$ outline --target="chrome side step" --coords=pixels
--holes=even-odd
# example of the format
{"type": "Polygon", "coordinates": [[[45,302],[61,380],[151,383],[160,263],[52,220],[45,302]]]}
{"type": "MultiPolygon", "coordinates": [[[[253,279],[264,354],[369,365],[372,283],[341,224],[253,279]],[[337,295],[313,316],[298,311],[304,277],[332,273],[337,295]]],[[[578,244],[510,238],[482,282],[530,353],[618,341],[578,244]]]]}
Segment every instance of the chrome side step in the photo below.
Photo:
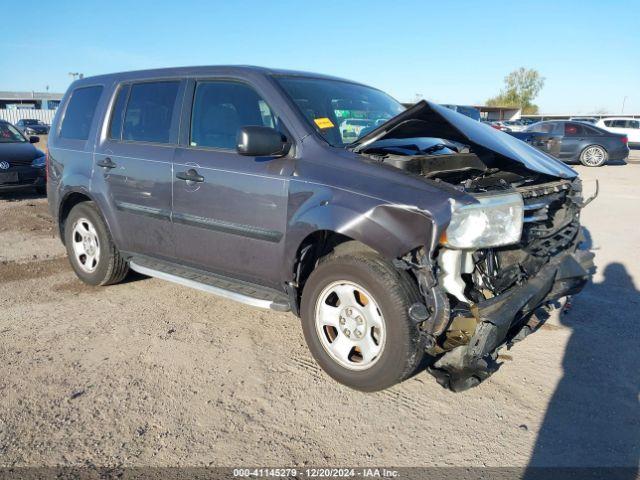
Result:
{"type": "MultiPolygon", "coordinates": [[[[252,296],[215,285],[215,283],[222,283],[214,276],[205,275],[200,273],[188,275],[206,281],[199,281],[169,272],[136,263],[137,259],[129,261],[129,265],[132,270],[144,275],[169,281],[184,286],[196,289],[222,297],[231,300],[255,307],[285,312],[290,311],[290,307],[289,303],[284,296],[273,295],[274,298],[265,298],[266,296],[263,291],[260,299],[252,296]]],[[[225,285],[232,285],[228,281],[225,285]]]]}

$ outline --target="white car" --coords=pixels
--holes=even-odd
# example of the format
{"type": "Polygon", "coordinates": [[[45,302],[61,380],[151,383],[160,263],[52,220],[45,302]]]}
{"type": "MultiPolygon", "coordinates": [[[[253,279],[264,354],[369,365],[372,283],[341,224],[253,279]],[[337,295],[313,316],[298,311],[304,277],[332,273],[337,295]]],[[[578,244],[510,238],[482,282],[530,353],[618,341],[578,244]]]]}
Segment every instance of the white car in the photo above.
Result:
{"type": "Polygon", "coordinates": [[[514,120],[516,121],[503,121],[502,123],[513,132],[520,132],[524,130],[527,126],[519,120],[514,120]]]}
{"type": "Polygon", "coordinates": [[[630,146],[640,147],[640,119],[636,119],[620,117],[603,118],[597,122],[596,125],[597,126],[611,132],[623,134],[627,135],[629,147],[630,146]]]}

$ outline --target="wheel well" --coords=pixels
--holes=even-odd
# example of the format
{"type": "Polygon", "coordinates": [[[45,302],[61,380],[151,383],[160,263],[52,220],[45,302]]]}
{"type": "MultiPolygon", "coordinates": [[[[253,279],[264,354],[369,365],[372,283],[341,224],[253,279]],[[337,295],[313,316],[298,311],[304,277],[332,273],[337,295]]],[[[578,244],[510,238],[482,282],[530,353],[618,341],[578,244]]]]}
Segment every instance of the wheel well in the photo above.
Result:
{"type": "Polygon", "coordinates": [[[85,202],[92,201],[91,198],[84,194],[75,192],[68,195],[63,201],[59,209],[58,222],[60,237],[64,245],[64,226],[67,218],[72,208],[79,204],[85,202]]]}
{"type": "Polygon", "coordinates": [[[294,266],[294,280],[296,288],[295,292],[296,296],[294,309],[294,313],[298,314],[298,308],[304,287],[309,276],[317,265],[320,259],[338,249],[347,249],[355,251],[367,250],[372,251],[370,247],[345,235],[329,230],[322,230],[314,232],[306,237],[301,243],[297,251],[294,266]]]}

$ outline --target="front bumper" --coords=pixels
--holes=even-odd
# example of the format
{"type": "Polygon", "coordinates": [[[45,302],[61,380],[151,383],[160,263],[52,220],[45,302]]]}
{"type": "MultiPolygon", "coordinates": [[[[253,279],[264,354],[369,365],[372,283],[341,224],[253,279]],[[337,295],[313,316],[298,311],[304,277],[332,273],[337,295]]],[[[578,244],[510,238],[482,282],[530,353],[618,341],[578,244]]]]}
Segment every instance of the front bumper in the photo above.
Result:
{"type": "Polygon", "coordinates": [[[0,171],[2,173],[15,173],[16,175],[10,180],[2,181],[0,178],[0,192],[5,191],[13,191],[19,189],[25,188],[44,187],[46,184],[46,175],[44,167],[34,167],[27,165],[22,166],[16,166],[9,169],[0,171]]]}
{"type": "Polygon", "coordinates": [[[593,261],[594,254],[585,250],[577,250],[573,249],[557,256],[544,265],[534,277],[502,294],[474,305],[472,309],[477,325],[474,333],[468,344],[456,347],[442,355],[429,369],[441,385],[454,391],[461,391],[473,387],[494,373],[500,366],[497,362],[498,350],[505,345],[509,347],[537,329],[541,323],[533,313],[547,303],[565,296],[578,293],[584,286],[595,269],[593,261]]]}

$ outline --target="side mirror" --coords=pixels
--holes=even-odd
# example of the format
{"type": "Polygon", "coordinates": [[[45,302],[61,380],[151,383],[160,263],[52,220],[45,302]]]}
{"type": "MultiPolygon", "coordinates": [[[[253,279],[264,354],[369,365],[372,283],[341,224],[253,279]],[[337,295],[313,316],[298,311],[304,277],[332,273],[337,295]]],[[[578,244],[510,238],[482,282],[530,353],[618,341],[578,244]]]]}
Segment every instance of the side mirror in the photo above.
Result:
{"type": "Polygon", "coordinates": [[[239,154],[247,156],[264,157],[281,157],[287,154],[289,146],[285,137],[281,133],[270,127],[258,126],[244,126],[239,129],[236,138],[236,149],[239,154]]]}
{"type": "Polygon", "coordinates": [[[38,143],[40,142],[40,138],[37,136],[30,136],[29,138],[29,142],[32,144],[38,143]]]}

